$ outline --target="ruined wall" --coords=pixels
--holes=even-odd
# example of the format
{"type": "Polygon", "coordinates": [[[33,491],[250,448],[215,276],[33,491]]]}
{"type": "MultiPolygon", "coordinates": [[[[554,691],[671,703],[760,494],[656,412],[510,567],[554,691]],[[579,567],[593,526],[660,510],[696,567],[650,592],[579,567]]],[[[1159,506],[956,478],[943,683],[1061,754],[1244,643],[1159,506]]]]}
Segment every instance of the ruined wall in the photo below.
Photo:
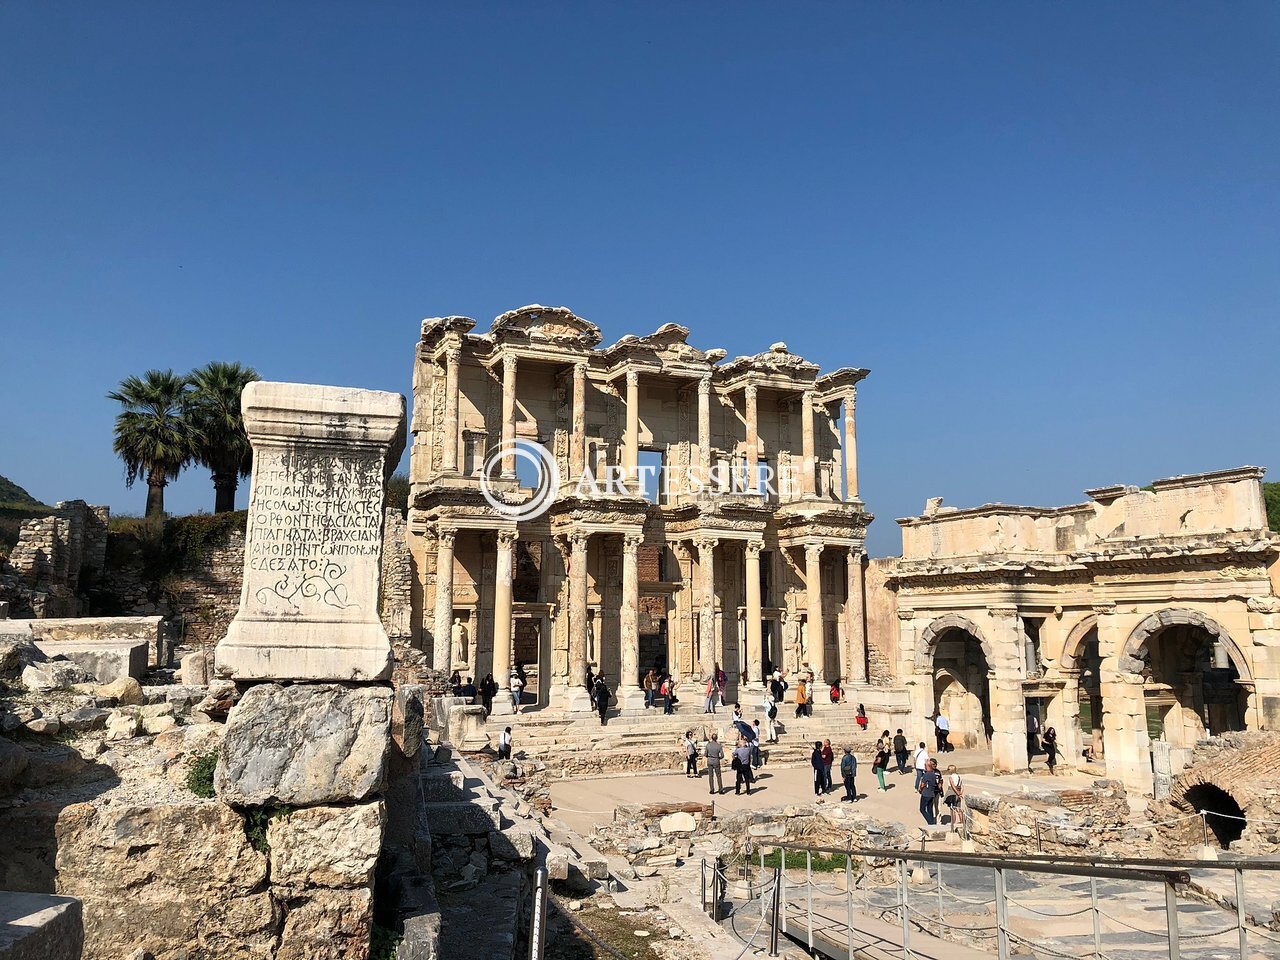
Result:
{"type": "Polygon", "coordinates": [[[893,683],[897,658],[899,623],[897,615],[897,592],[889,588],[887,580],[893,569],[896,558],[879,558],[870,560],[865,570],[865,598],[868,665],[868,678],[871,683],[885,685],[893,683]]]}
{"type": "Polygon", "coordinates": [[[384,515],[381,575],[381,620],[392,643],[407,643],[412,637],[412,609],[413,565],[409,550],[407,521],[397,508],[387,508],[384,515]]]}
{"type": "Polygon", "coordinates": [[[22,522],[17,543],[6,561],[0,559],[0,599],[10,602],[11,615],[28,617],[77,616],[84,612],[84,592],[92,588],[104,570],[109,510],[106,506],[91,506],[81,500],[59,502],[52,515],[22,522]]]}

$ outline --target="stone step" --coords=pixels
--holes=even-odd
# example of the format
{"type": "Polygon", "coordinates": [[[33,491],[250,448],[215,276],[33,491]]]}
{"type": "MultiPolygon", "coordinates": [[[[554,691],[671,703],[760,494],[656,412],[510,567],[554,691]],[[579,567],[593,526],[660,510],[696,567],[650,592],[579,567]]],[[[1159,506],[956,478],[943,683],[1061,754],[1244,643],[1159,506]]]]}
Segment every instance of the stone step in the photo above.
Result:
{"type": "Polygon", "coordinates": [[[497,801],[466,800],[465,801],[425,803],[425,815],[432,836],[455,835],[486,835],[502,827],[497,801]]]}
{"type": "Polygon", "coordinates": [[[422,800],[428,803],[465,800],[468,796],[464,776],[460,771],[439,767],[425,767],[419,778],[422,800]]]}
{"type": "Polygon", "coordinates": [[[74,898],[33,893],[0,891],[0,957],[22,960],[38,958],[42,960],[78,960],[81,955],[84,937],[81,902],[74,898]]]}

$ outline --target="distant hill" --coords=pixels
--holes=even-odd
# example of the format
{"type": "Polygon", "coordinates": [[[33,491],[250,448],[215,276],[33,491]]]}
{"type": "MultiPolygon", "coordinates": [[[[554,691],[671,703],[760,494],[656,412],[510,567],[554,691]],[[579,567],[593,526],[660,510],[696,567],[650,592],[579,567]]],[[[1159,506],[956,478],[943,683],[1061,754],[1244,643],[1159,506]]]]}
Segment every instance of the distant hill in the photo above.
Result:
{"type": "Polygon", "coordinates": [[[0,474],[0,504],[11,506],[27,506],[40,507],[45,506],[33,497],[25,490],[0,474]]]}
{"type": "Polygon", "coordinates": [[[1262,485],[1269,529],[1275,532],[1280,532],[1280,482],[1267,482],[1262,485]]]}

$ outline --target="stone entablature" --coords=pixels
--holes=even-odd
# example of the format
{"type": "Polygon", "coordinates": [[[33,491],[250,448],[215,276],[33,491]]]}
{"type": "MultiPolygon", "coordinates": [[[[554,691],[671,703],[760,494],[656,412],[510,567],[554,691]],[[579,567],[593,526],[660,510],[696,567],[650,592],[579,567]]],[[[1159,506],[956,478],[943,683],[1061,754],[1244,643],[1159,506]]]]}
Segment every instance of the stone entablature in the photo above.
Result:
{"type": "Polygon", "coordinates": [[[743,673],[757,683],[766,662],[862,682],[867,677],[861,579],[867,515],[858,496],[854,419],[856,387],[869,371],[850,367],[826,374],[779,343],[761,353],[724,362],[725,350],[693,347],[687,327],[667,322],[647,336],[627,335],[603,349],[600,329],[567,309],[530,305],[499,316],[487,334],[477,334],[469,317],[426,319],[416,353],[412,432],[410,542],[418,573],[414,626],[437,666],[479,679],[491,671],[504,692],[511,662],[536,660],[542,702],[578,703],[587,666],[604,671],[625,707],[638,705],[640,675],[659,658],[687,681],[705,679],[716,662],[729,674],[732,693],[743,673]],[[620,488],[601,487],[600,496],[564,491],[548,515],[513,525],[479,495],[481,474],[497,499],[520,502],[529,496],[516,477],[514,456],[490,456],[518,439],[541,444],[552,454],[566,486],[582,477],[620,476],[620,488]],[[536,598],[507,599],[512,564],[538,554],[536,598]],[[652,504],[642,488],[641,451],[658,455],[669,483],[652,504]],[[468,657],[459,663],[449,634],[463,626],[468,657]],[[640,579],[640,564],[666,571],[661,581],[640,579]],[[808,623],[822,623],[823,643],[808,643],[808,623]],[[775,495],[760,482],[764,464],[775,475],[775,495]]]}
{"type": "Polygon", "coordinates": [[[895,670],[911,691],[915,711],[928,717],[938,705],[963,714],[960,727],[975,720],[981,699],[998,769],[1015,771],[1027,767],[1027,712],[1057,729],[1064,762],[1074,763],[1089,740],[1081,730],[1081,710],[1091,719],[1093,747],[1105,754],[1108,774],[1149,793],[1152,787],[1150,742],[1159,737],[1181,751],[1209,731],[1280,728],[1280,616],[1280,538],[1266,526],[1258,467],[1157,480],[1151,492],[1127,486],[1090,490],[1091,502],[1052,510],[999,505],[949,511],[934,499],[922,516],[903,519],[904,556],[888,563],[884,597],[875,598],[876,607],[893,604],[898,620],[895,670]]]}

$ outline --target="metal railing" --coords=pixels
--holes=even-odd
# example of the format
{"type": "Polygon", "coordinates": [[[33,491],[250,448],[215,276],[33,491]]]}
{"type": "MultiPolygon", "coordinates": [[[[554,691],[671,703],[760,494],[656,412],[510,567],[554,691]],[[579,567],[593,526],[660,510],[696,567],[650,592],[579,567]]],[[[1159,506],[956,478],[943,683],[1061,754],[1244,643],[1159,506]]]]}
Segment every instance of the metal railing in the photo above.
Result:
{"type": "MultiPolygon", "coordinates": [[[[1104,921],[1114,934],[1130,936],[1135,932],[1166,941],[1169,960],[1180,960],[1183,942],[1208,941],[1235,934],[1240,958],[1249,958],[1250,936],[1258,946],[1257,957],[1280,954],[1280,932],[1250,922],[1245,905],[1245,876],[1248,871],[1280,871],[1280,861],[1255,860],[1223,862],[1179,859],[1131,859],[1034,854],[1003,857],[886,849],[837,848],[780,843],[759,847],[758,884],[747,879],[746,906],[760,903],[760,921],[744,946],[743,953],[752,948],[764,924],[769,923],[769,956],[777,956],[779,935],[794,937],[814,953],[815,939],[843,947],[847,957],[853,957],[859,938],[855,902],[863,914],[881,920],[892,915],[902,941],[896,948],[906,960],[913,958],[912,937],[976,943],[988,950],[992,939],[1000,960],[1007,960],[1017,947],[1029,948],[1042,956],[1106,960],[1104,921]],[[1183,930],[1178,911],[1179,888],[1190,884],[1190,870],[1232,871],[1235,896],[1222,898],[1234,912],[1233,923],[1215,930],[1183,930]],[[1099,880],[1159,884],[1163,892],[1164,930],[1143,928],[1110,912],[1099,893],[1099,880]],[[1089,880],[1089,900],[1077,909],[1049,910],[1013,899],[1007,879],[1013,874],[1051,875],[1089,880]],[[1026,917],[1064,920],[1089,914],[1091,923],[1080,922],[1078,931],[1056,937],[1080,940],[1068,948],[1043,943],[1014,928],[1010,921],[1011,905],[1026,917]],[[945,882],[945,867],[990,870],[992,875],[992,899],[973,899],[945,882]],[[814,857],[844,861],[844,890],[821,883],[815,879],[814,857]],[[947,922],[947,900],[963,905],[954,913],[993,915],[991,923],[977,926],[947,922]],[[804,856],[804,881],[788,878],[787,852],[804,856]],[[876,883],[873,873],[896,865],[896,878],[890,883],[876,883]],[[844,900],[844,918],[833,916],[832,904],[844,900]],[[936,892],[936,916],[922,905],[936,892]],[[874,895],[894,891],[889,902],[873,902],[874,895]],[[765,868],[768,850],[778,857],[776,866],[765,868]],[[914,870],[932,874],[912,880],[914,870]],[[815,905],[815,892],[826,902],[815,905]]],[[[731,878],[716,864],[703,861],[703,908],[720,922],[731,878]]]]}

